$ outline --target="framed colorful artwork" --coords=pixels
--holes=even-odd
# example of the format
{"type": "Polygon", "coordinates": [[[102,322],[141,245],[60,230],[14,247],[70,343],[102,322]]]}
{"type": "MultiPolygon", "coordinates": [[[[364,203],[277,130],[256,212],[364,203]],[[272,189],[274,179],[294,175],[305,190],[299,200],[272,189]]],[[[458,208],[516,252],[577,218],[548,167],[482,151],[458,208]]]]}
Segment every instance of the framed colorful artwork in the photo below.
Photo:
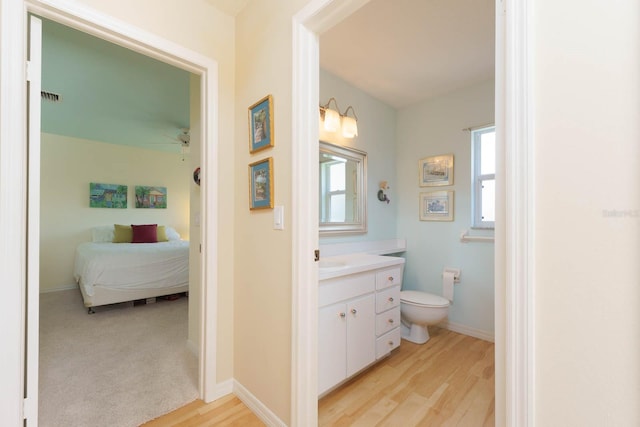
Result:
{"type": "Polygon", "coordinates": [[[92,208],[106,208],[127,209],[127,202],[128,186],[124,185],[115,184],[89,183],[90,194],[89,207],[92,208]]]}
{"type": "Polygon", "coordinates": [[[273,100],[272,95],[268,95],[249,107],[249,134],[250,154],[274,146],[273,111],[273,100]]]}
{"type": "Polygon", "coordinates": [[[166,187],[154,186],[135,186],[135,207],[138,208],[163,209],[167,209],[167,191],[166,187]]]}
{"type": "Polygon", "coordinates": [[[273,208],[273,198],[274,194],[273,187],[273,158],[269,157],[249,165],[249,180],[250,208],[251,210],[258,209],[273,208]]]}

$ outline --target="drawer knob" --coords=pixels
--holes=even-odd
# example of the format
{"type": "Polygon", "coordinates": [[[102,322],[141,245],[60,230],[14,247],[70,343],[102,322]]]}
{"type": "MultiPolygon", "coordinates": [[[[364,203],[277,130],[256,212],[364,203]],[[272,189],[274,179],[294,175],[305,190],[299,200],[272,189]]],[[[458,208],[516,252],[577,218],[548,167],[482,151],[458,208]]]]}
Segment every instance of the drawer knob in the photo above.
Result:
{"type": "Polygon", "coordinates": [[[394,277],[393,276],[389,276],[388,279],[388,281],[392,282],[394,281],[394,277]]]}
{"type": "Polygon", "coordinates": [[[394,322],[394,320],[392,319],[388,319],[388,323],[391,324],[395,323],[394,322]]]}
{"type": "Polygon", "coordinates": [[[341,318],[345,318],[346,317],[346,313],[342,312],[340,312],[339,315],[341,318]]]}
{"type": "Polygon", "coordinates": [[[351,313],[355,315],[356,313],[357,315],[357,310],[354,308],[352,308],[351,311],[351,313]]]}
{"type": "Polygon", "coordinates": [[[393,344],[393,341],[390,340],[388,343],[389,346],[393,346],[394,342],[393,344]]]}
{"type": "Polygon", "coordinates": [[[388,300],[389,302],[393,302],[394,300],[394,298],[393,297],[389,297],[388,300]]]}

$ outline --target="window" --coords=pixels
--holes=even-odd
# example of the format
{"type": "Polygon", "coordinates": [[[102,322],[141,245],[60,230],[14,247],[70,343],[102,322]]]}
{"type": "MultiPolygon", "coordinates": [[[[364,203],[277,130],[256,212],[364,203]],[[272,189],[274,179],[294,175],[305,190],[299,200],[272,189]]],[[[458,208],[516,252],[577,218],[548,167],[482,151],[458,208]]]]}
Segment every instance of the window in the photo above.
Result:
{"type": "Polygon", "coordinates": [[[488,228],[493,229],[495,221],[495,172],[496,166],[495,127],[492,126],[471,130],[472,152],[472,212],[473,216],[472,221],[472,227],[479,228],[488,228]]]}
{"type": "Polygon", "coordinates": [[[325,190],[320,193],[325,195],[324,200],[321,200],[321,216],[322,222],[345,222],[346,188],[346,163],[343,161],[326,162],[321,165],[321,185],[325,190]]]}

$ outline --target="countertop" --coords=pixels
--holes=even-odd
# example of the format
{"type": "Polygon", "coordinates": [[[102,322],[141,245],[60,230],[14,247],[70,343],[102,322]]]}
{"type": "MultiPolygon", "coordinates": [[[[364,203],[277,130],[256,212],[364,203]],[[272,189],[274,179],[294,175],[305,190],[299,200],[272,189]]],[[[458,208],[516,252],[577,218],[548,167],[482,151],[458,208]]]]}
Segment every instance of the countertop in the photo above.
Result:
{"type": "Polygon", "coordinates": [[[366,271],[405,263],[405,259],[401,257],[377,255],[362,253],[355,253],[328,257],[322,257],[319,263],[319,272],[318,277],[320,281],[348,275],[366,271]]]}

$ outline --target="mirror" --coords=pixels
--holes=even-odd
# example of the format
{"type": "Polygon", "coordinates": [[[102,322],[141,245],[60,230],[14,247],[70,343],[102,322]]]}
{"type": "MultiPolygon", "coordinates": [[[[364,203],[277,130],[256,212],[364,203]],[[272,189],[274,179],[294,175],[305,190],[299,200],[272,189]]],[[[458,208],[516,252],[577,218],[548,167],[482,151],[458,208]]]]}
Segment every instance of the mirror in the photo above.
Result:
{"type": "Polygon", "coordinates": [[[321,235],[334,234],[367,233],[366,212],[366,188],[367,156],[365,152],[320,141],[319,160],[319,182],[320,186],[319,197],[319,231],[321,235]]]}

